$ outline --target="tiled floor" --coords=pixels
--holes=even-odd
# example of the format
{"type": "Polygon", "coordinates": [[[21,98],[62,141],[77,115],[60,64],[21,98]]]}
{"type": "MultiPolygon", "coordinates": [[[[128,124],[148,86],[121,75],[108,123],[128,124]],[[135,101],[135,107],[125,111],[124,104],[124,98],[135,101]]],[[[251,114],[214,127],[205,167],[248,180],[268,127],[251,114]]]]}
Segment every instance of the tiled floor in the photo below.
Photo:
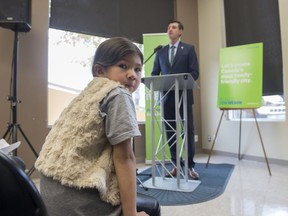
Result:
{"type": "MultiPolygon", "coordinates": [[[[197,204],[180,206],[161,206],[162,216],[242,216],[288,216],[288,166],[269,163],[272,175],[270,176],[267,168],[266,163],[244,160],[238,160],[237,158],[217,155],[212,155],[210,163],[228,163],[235,164],[234,170],[227,185],[225,192],[220,196],[210,201],[197,204]]],[[[202,162],[206,163],[208,156],[204,154],[197,154],[195,160],[197,162],[202,162]]],[[[139,169],[143,168],[143,164],[138,164],[139,169]]],[[[36,185],[39,185],[39,180],[35,179],[36,185]]]]}
{"type": "MultiPolygon", "coordinates": [[[[272,175],[270,176],[267,168],[266,163],[244,160],[238,160],[238,158],[216,155],[212,155],[209,163],[228,163],[235,164],[234,170],[227,185],[225,192],[220,196],[210,201],[197,204],[181,206],[161,206],[162,216],[193,216],[191,215],[200,216],[282,216],[288,216],[288,166],[273,164],[269,163],[272,175]]],[[[195,162],[207,162],[208,156],[204,154],[196,156],[195,162]]]]}

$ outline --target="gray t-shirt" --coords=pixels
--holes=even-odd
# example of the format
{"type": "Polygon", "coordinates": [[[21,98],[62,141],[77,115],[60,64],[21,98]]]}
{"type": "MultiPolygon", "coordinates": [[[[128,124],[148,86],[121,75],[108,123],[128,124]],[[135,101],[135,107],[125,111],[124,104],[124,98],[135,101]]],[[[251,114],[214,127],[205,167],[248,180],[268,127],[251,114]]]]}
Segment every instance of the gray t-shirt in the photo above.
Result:
{"type": "Polygon", "coordinates": [[[124,87],[121,86],[114,89],[105,97],[100,105],[101,114],[105,119],[105,127],[106,135],[110,143],[113,145],[117,144],[129,138],[137,136],[141,136],[138,126],[135,107],[132,97],[131,93],[124,87]]]}

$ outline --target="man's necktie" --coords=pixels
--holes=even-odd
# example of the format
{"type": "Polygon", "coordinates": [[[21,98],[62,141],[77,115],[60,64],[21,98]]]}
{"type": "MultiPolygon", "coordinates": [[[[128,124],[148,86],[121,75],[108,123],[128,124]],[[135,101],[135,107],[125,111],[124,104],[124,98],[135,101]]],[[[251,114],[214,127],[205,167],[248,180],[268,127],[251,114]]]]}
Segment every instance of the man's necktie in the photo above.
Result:
{"type": "Polygon", "coordinates": [[[170,65],[174,64],[173,63],[174,58],[175,54],[175,49],[176,47],[175,46],[171,46],[170,50],[171,49],[170,61],[170,65]]]}

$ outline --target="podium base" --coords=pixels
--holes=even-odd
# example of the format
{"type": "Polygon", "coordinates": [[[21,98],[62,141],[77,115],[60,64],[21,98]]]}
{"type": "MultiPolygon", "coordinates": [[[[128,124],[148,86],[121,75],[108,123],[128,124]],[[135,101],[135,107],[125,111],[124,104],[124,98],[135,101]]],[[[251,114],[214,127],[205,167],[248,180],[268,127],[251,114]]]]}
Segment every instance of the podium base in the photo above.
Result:
{"type": "Polygon", "coordinates": [[[175,191],[186,192],[193,192],[201,183],[201,181],[199,180],[189,180],[185,181],[185,179],[180,179],[180,185],[178,189],[177,183],[177,179],[173,178],[169,178],[155,177],[155,185],[153,185],[152,178],[148,179],[150,180],[145,181],[143,185],[147,188],[165,190],[175,191]]]}

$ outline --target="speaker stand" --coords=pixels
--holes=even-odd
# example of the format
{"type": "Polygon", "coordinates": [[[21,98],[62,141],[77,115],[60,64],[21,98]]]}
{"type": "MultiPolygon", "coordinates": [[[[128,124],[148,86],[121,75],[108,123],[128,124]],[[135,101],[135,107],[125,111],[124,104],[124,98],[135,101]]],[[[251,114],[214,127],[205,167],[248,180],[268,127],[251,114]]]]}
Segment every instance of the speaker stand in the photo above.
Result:
{"type": "MultiPolygon", "coordinates": [[[[17,106],[21,101],[18,100],[17,90],[18,84],[17,75],[18,77],[18,55],[19,39],[18,32],[19,31],[15,30],[14,42],[13,53],[12,68],[13,66],[12,87],[12,95],[8,96],[8,101],[10,101],[11,106],[12,118],[12,122],[8,123],[8,127],[6,131],[3,136],[4,140],[9,133],[10,135],[10,139],[12,134],[12,143],[14,143],[18,141],[17,133],[18,129],[22,135],[32,151],[36,157],[37,159],[38,155],[28,138],[23,131],[19,123],[17,123],[17,106]]],[[[34,170],[34,166],[29,170],[28,174],[31,175],[34,170]]],[[[17,157],[17,149],[13,151],[13,155],[17,157]]]]}

